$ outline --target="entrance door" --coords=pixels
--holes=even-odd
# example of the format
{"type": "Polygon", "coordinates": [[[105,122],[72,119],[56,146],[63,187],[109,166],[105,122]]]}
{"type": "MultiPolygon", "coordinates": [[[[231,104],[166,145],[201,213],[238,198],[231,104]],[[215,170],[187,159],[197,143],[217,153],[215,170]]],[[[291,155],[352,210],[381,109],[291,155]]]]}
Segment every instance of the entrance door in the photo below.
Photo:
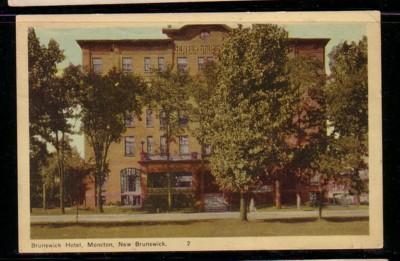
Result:
{"type": "Polygon", "coordinates": [[[121,204],[127,206],[138,207],[142,207],[141,186],[141,179],[140,170],[135,168],[127,168],[122,170],[121,171],[121,199],[121,204]]]}

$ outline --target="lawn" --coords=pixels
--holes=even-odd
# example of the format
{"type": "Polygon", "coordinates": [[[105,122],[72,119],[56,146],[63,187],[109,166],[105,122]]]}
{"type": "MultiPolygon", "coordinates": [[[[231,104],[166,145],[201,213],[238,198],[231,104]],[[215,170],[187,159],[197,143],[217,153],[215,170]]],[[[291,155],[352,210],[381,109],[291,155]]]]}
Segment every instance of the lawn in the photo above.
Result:
{"type": "MultiPolygon", "coordinates": [[[[115,206],[104,206],[104,213],[99,213],[92,209],[79,209],[79,215],[104,214],[126,214],[145,213],[149,213],[145,210],[137,209],[115,206]]],[[[33,208],[31,215],[60,215],[60,208],[49,209],[45,210],[41,208],[33,208]]],[[[347,210],[364,209],[368,209],[368,205],[362,205],[358,206],[352,205],[350,206],[325,206],[323,210],[347,210]]],[[[284,207],[283,205],[281,209],[277,209],[273,206],[257,208],[257,211],[295,211],[297,210],[296,206],[290,205],[284,207]]],[[[65,208],[65,215],[76,215],[76,208],[65,208]]],[[[306,211],[310,211],[317,210],[317,208],[302,206],[300,210],[306,211]]],[[[194,212],[187,209],[185,210],[174,210],[170,213],[177,213],[194,212]]]]}
{"type": "Polygon", "coordinates": [[[72,224],[36,225],[31,225],[31,235],[32,239],[53,239],[86,238],[124,238],[147,237],[213,237],[236,236],[285,236],[314,235],[367,235],[369,232],[369,223],[367,218],[354,218],[352,219],[299,219],[277,220],[257,220],[246,222],[242,222],[239,220],[216,220],[194,221],[168,222],[145,222],[123,223],[72,224]]]}
{"type": "MultiPolygon", "coordinates": [[[[117,207],[111,206],[113,207],[104,207],[104,211],[103,213],[99,213],[94,209],[84,209],[80,208],[78,211],[79,215],[103,214],[128,214],[143,213],[147,213],[146,211],[138,209],[129,208],[117,207]]],[[[41,208],[33,208],[32,211],[31,215],[60,215],[61,213],[59,208],[47,209],[45,210],[41,208]]],[[[76,208],[65,208],[65,214],[68,215],[76,215],[76,208]]]]}
{"type": "MultiPolygon", "coordinates": [[[[323,210],[346,210],[369,209],[369,205],[350,205],[346,206],[338,205],[329,205],[323,207],[323,210]]],[[[257,211],[294,211],[298,210],[296,206],[292,205],[286,205],[288,206],[283,205],[281,209],[278,209],[273,206],[263,207],[257,208],[257,211]]],[[[300,210],[305,211],[315,211],[319,209],[316,207],[305,206],[301,206],[300,210]]]]}

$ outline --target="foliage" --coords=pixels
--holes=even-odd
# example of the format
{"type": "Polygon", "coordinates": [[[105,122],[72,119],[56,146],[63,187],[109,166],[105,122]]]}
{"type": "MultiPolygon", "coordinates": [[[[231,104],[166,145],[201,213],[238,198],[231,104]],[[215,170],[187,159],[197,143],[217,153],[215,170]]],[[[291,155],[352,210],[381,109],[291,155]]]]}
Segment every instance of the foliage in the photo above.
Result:
{"type": "Polygon", "coordinates": [[[86,193],[88,189],[88,184],[92,181],[94,169],[93,165],[86,163],[75,150],[72,150],[67,154],[65,174],[66,175],[65,180],[66,196],[67,194],[66,201],[69,206],[82,204],[85,199],[86,193]]]}
{"type": "Polygon", "coordinates": [[[347,178],[351,180],[352,185],[352,189],[355,194],[365,190],[365,186],[360,182],[359,171],[367,169],[367,164],[366,159],[368,155],[368,84],[367,61],[367,39],[365,37],[357,43],[354,42],[348,43],[346,41],[336,46],[329,55],[330,61],[331,74],[325,88],[325,92],[327,103],[327,117],[329,121],[328,131],[329,139],[329,145],[325,153],[321,155],[320,161],[316,164],[328,178],[347,178]]]}
{"type": "Polygon", "coordinates": [[[154,77],[149,84],[147,90],[147,104],[152,108],[158,109],[159,117],[163,117],[164,125],[162,128],[164,137],[166,138],[167,148],[166,154],[169,158],[169,147],[172,142],[176,142],[176,138],[184,133],[187,126],[186,124],[182,124],[182,118],[187,116],[190,109],[189,97],[190,91],[188,87],[191,80],[189,75],[186,71],[180,72],[174,72],[172,67],[168,66],[165,70],[156,72],[154,77]]]}
{"type": "Polygon", "coordinates": [[[291,118],[287,129],[291,130],[292,134],[288,136],[286,140],[289,145],[288,149],[292,152],[292,158],[285,167],[289,171],[293,171],[297,175],[299,179],[308,179],[310,175],[315,175],[315,171],[313,168],[313,162],[319,160],[319,155],[326,149],[327,141],[326,130],[325,97],[323,92],[323,88],[325,84],[325,78],[324,66],[321,61],[314,58],[302,56],[298,56],[293,58],[288,62],[290,90],[288,94],[291,98],[291,118]]]}
{"type": "MultiPolygon", "coordinates": [[[[151,194],[145,199],[143,207],[147,210],[153,212],[159,211],[163,212],[168,210],[168,195],[166,192],[161,194],[151,194]]],[[[195,199],[192,193],[184,192],[174,192],[172,195],[173,200],[172,209],[194,209],[195,199]]]]}
{"type": "MultiPolygon", "coordinates": [[[[74,148],[65,151],[65,180],[64,184],[65,194],[65,203],[68,207],[78,203],[82,203],[85,197],[85,193],[87,189],[85,179],[89,179],[93,171],[93,167],[87,163],[86,164],[74,148]]],[[[46,189],[46,203],[47,207],[52,207],[56,206],[60,196],[59,191],[56,190],[60,185],[59,172],[56,152],[49,155],[48,160],[49,164],[44,167],[41,173],[41,177],[46,189]]]]}
{"type": "Polygon", "coordinates": [[[105,75],[101,75],[90,72],[82,76],[82,81],[77,99],[80,107],[80,114],[82,123],[82,128],[93,151],[95,170],[95,179],[98,211],[102,212],[101,190],[108,173],[108,152],[111,144],[120,141],[122,133],[126,130],[124,120],[126,114],[133,113],[140,116],[142,105],[141,96],[145,90],[145,85],[141,78],[130,74],[126,74],[117,70],[114,68],[105,75]]]}
{"type": "Polygon", "coordinates": [[[168,195],[166,194],[152,194],[154,195],[149,195],[145,200],[143,204],[144,209],[154,212],[159,211],[165,211],[167,210],[168,202],[168,195]]]}
{"type": "MultiPolygon", "coordinates": [[[[204,134],[204,140],[211,145],[213,152],[210,158],[210,166],[217,183],[224,190],[241,193],[243,199],[251,186],[257,183],[261,174],[265,172],[265,166],[282,164],[288,158],[281,146],[287,146],[284,141],[285,128],[281,128],[289,121],[287,104],[289,100],[286,95],[287,89],[287,33],[283,28],[275,25],[254,25],[250,28],[244,28],[240,27],[231,31],[226,38],[220,52],[218,70],[218,79],[215,85],[216,90],[211,100],[213,112],[206,116],[205,124],[208,131],[204,134]]],[[[247,219],[246,206],[241,204],[242,219],[247,219]]]]}
{"type": "MultiPolygon", "coordinates": [[[[190,112],[190,117],[192,125],[190,126],[190,130],[201,146],[203,150],[207,144],[206,140],[207,134],[209,130],[209,121],[206,119],[210,119],[214,117],[213,102],[212,98],[215,94],[215,86],[218,80],[218,65],[214,62],[209,62],[205,64],[203,72],[195,77],[192,83],[189,87],[191,88],[191,92],[192,106],[190,112]]],[[[206,156],[204,150],[202,156],[206,156]]]]}
{"type": "MultiPolygon", "coordinates": [[[[57,76],[57,64],[61,62],[65,57],[57,42],[51,39],[47,46],[41,44],[33,28],[30,28],[28,34],[28,54],[29,84],[30,88],[29,99],[30,109],[29,113],[30,119],[31,161],[40,162],[40,159],[33,157],[41,155],[31,150],[37,147],[45,147],[44,143],[49,143],[53,145],[56,150],[60,181],[60,208],[62,213],[64,213],[64,195],[63,191],[64,167],[64,153],[68,146],[65,135],[72,132],[72,127],[68,120],[74,116],[74,94],[73,88],[77,86],[70,84],[68,70],[61,76],[57,76]],[[43,146],[38,144],[43,142],[43,146]]],[[[38,173],[34,167],[32,173],[38,173]]]]}

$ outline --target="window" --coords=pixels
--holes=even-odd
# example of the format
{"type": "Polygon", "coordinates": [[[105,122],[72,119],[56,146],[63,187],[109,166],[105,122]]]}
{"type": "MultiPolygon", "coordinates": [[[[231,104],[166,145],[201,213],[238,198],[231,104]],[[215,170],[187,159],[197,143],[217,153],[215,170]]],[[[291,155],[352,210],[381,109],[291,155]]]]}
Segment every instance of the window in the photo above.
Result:
{"type": "Polygon", "coordinates": [[[158,57],[158,70],[160,71],[164,71],[165,69],[165,61],[164,57],[158,57]]]}
{"type": "Polygon", "coordinates": [[[200,71],[204,70],[205,64],[204,57],[198,57],[198,71],[200,71]]]}
{"type": "Polygon", "coordinates": [[[183,72],[188,70],[188,62],[187,57],[178,57],[177,60],[177,68],[179,72],[183,72]]]}
{"type": "Polygon", "coordinates": [[[168,180],[167,173],[166,173],[160,172],[162,173],[148,173],[147,178],[147,184],[148,188],[167,188],[168,186],[168,180]]]}
{"type": "Polygon", "coordinates": [[[146,112],[146,127],[153,127],[153,114],[152,109],[147,109],[146,112]]]}
{"type": "Polygon", "coordinates": [[[160,110],[160,128],[164,128],[166,125],[166,116],[167,116],[165,111],[164,110],[160,110]]]}
{"type": "Polygon", "coordinates": [[[182,173],[173,173],[174,180],[173,178],[174,183],[172,185],[173,187],[178,188],[187,188],[192,186],[192,174],[190,173],[184,172],[182,173]]]}
{"type": "Polygon", "coordinates": [[[144,60],[144,72],[150,72],[151,70],[151,62],[150,57],[145,57],[144,60]]]}
{"type": "Polygon", "coordinates": [[[153,137],[151,136],[147,136],[147,153],[151,155],[153,154],[153,137]]]}
{"type": "Polygon", "coordinates": [[[200,38],[203,40],[205,40],[209,38],[210,34],[210,32],[206,31],[202,31],[200,34],[200,38]]]}
{"type": "Polygon", "coordinates": [[[92,58],[92,69],[94,73],[96,73],[101,74],[102,72],[102,59],[100,58],[92,58]]]}
{"type": "Polygon", "coordinates": [[[182,154],[189,154],[189,140],[188,136],[180,136],[179,139],[179,153],[182,154]]]}
{"type": "Polygon", "coordinates": [[[160,153],[161,155],[165,155],[167,152],[167,146],[166,137],[162,136],[160,138],[160,153]]]}
{"type": "Polygon", "coordinates": [[[135,154],[135,138],[132,136],[128,136],[126,137],[125,138],[125,156],[134,156],[135,154]]]}
{"type": "Polygon", "coordinates": [[[132,58],[130,57],[123,57],[122,60],[122,68],[123,72],[132,72],[133,70],[132,62],[132,58]]]}
{"type": "Polygon", "coordinates": [[[141,201],[140,196],[134,195],[133,194],[133,193],[137,194],[141,193],[141,185],[140,170],[135,168],[127,168],[122,170],[121,170],[120,174],[121,194],[121,203],[124,205],[132,205],[136,206],[141,204],[141,201]]]}
{"type": "Polygon", "coordinates": [[[186,113],[187,112],[181,111],[179,111],[178,115],[179,119],[179,123],[182,127],[183,126],[187,125],[188,121],[188,117],[186,113]]]}
{"type": "Polygon", "coordinates": [[[208,56],[210,57],[207,57],[207,63],[213,62],[214,58],[212,56],[208,56]]]}
{"type": "Polygon", "coordinates": [[[126,114],[125,117],[125,126],[128,127],[134,127],[134,118],[133,114],[129,113],[130,114],[126,114]]]}
{"type": "MultiPolygon", "coordinates": [[[[170,172],[171,187],[176,188],[188,188],[192,187],[192,174],[189,172],[172,172],[171,174],[170,172]]],[[[147,176],[147,184],[148,188],[167,188],[168,186],[168,174],[164,172],[152,172],[154,173],[149,173],[147,176]]]]}
{"type": "Polygon", "coordinates": [[[121,171],[121,193],[139,191],[140,189],[140,173],[138,169],[132,168],[126,168],[121,171]]]}
{"type": "Polygon", "coordinates": [[[210,155],[211,153],[211,146],[208,144],[207,143],[204,147],[204,155],[210,155]]]}

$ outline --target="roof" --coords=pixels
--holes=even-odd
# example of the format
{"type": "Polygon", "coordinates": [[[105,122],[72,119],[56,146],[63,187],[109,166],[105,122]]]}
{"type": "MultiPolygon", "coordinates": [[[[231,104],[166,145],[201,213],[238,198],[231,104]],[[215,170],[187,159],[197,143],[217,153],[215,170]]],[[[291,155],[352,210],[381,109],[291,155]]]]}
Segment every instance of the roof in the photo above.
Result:
{"type": "Polygon", "coordinates": [[[162,31],[165,34],[169,37],[174,39],[183,37],[186,38],[191,38],[195,35],[204,30],[218,30],[227,32],[231,30],[232,29],[228,26],[224,24],[191,24],[189,25],[185,25],[179,28],[174,29],[172,28],[163,28],[162,31]]]}
{"type": "Polygon", "coordinates": [[[110,45],[115,44],[122,45],[139,46],[143,46],[147,47],[152,46],[164,46],[169,47],[174,44],[172,39],[122,39],[116,40],[104,39],[100,39],[98,40],[77,40],[78,45],[82,48],[85,47],[93,45],[110,45]]]}
{"type": "Polygon", "coordinates": [[[324,46],[330,41],[330,38],[289,38],[289,43],[294,44],[320,44],[324,46]]]}

